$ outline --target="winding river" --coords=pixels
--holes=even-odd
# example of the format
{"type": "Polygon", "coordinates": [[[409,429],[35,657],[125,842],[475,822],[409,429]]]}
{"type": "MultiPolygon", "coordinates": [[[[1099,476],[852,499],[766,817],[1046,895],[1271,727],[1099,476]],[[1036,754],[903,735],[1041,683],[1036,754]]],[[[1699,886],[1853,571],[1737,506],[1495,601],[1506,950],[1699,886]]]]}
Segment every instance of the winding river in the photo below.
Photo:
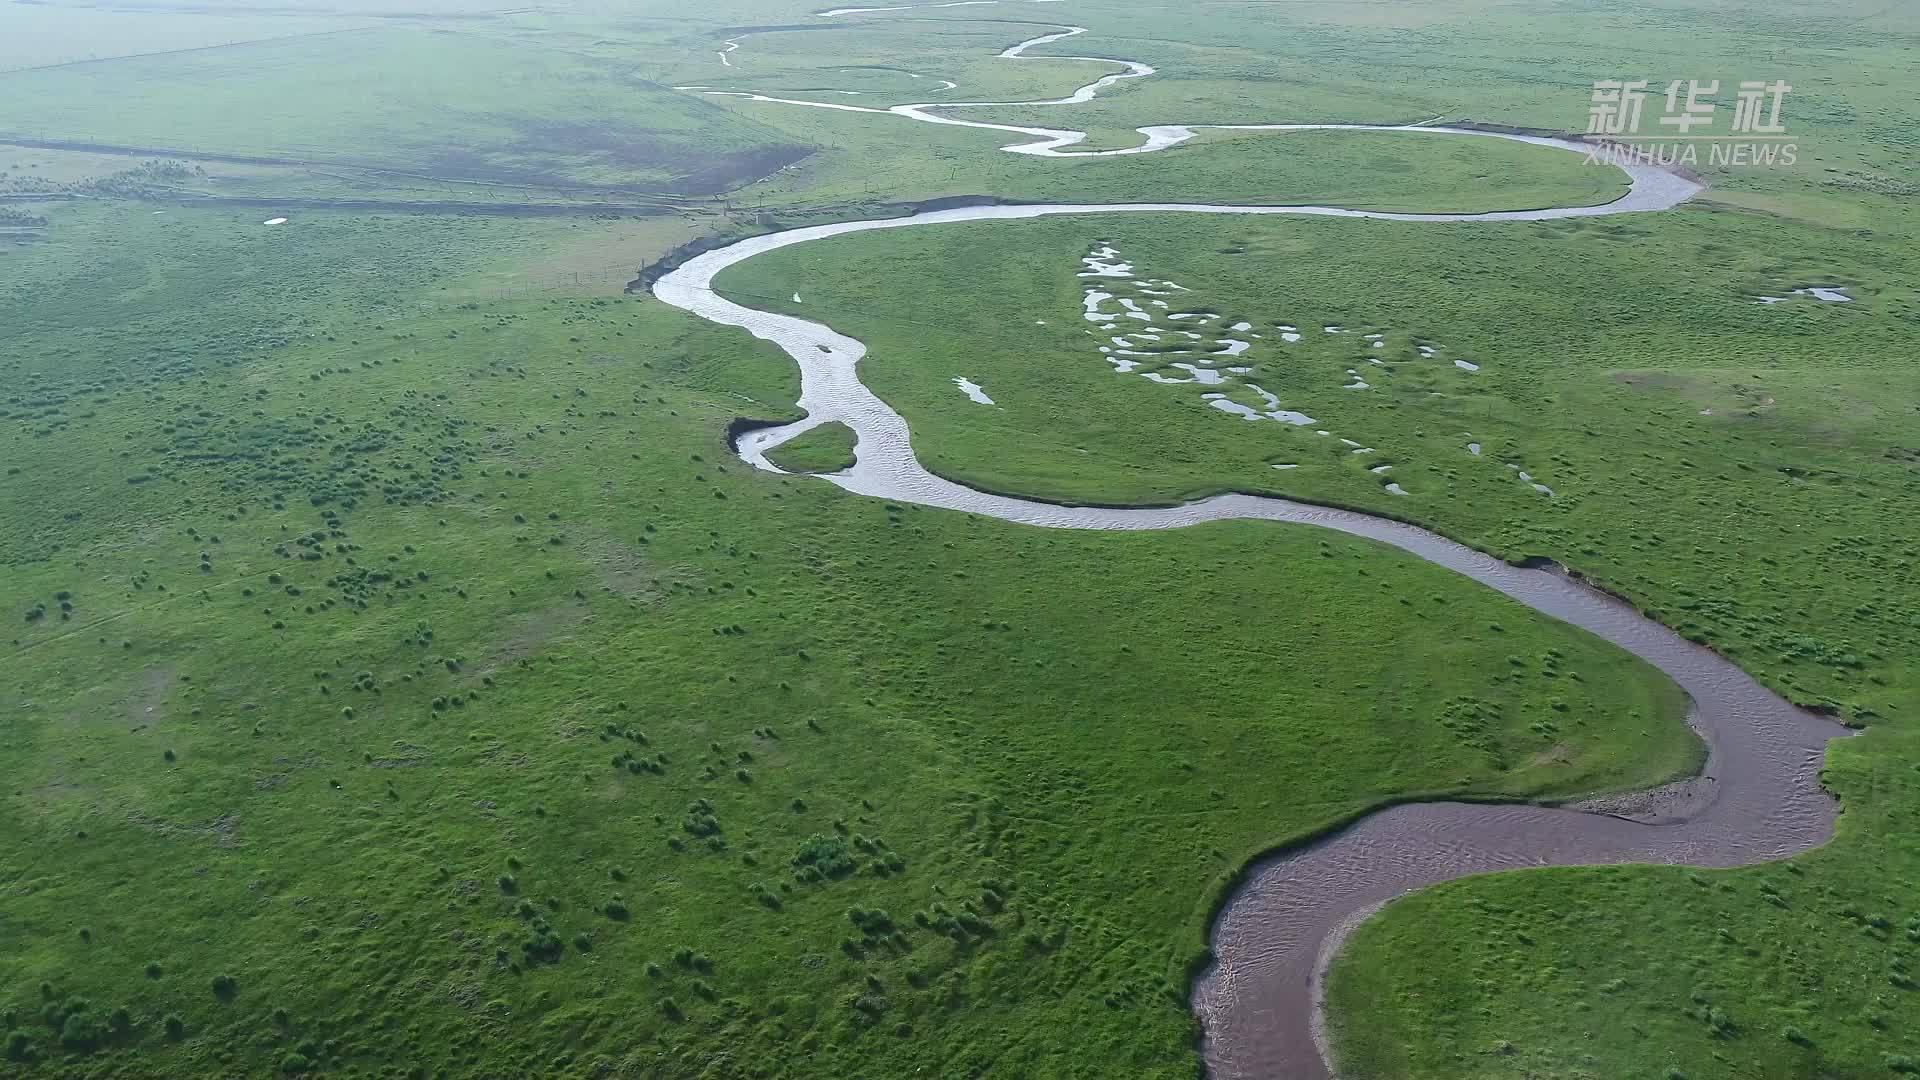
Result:
{"type": "MultiPolygon", "coordinates": [[[[1176,528],[1214,520],[1257,519],[1326,528],[1385,543],[1491,587],[1545,615],[1579,626],[1655,665],[1691,695],[1690,723],[1710,748],[1702,777],[1644,797],[1607,800],[1588,809],[1444,802],[1407,804],[1369,814],[1337,833],[1258,863],[1218,914],[1212,932],[1215,961],[1192,989],[1207,1065],[1216,1079],[1328,1078],[1333,1071],[1322,1018],[1322,976],[1348,930],[1388,901],[1421,887],[1474,873],[1524,867],[1635,862],[1724,868],[1783,858],[1824,843],[1832,834],[1838,807],[1817,782],[1827,741],[1845,729],[1788,704],[1725,659],[1559,571],[1516,567],[1410,524],[1281,499],[1229,493],[1174,507],[1128,509],[1061,506],[982,492],[936,476],[917,460],[906,421],[859,380],[863,344],[820,323],[735,304],[711,288],[720,271],[767,251],[856,232],[1072,214],[1181,213],[1362,217],[1411,223],[1530,221],[1668,210],[1697,194],[1701,185],[1656,167],[1628,166],[1629,192],[1608,204],[1472,214],[1386,213],[1321,206],[1255,206],[1158,203],[985,206],[822,225],[757,236],[697,256],[656,281],[652,291],[663,302],[719,324],[741,328],[782,348],[801,368],[803,421],[746,433],[737,444],[744,461],[772,471],[766,451],[819,424],[838,420],[857,433],[856,465],[824,479],[856,494],[987,516],[1034,527],[1133,530],[1176,528]]],[[[859,110],[1019,133],[1035,140],[1002,149],[1051,157],[1085,137],[1079,132],[985,124],[926,115],[932,104],[859,110]]],[[[1585,153],[1580,142],[1448,127],[1306,124],[1241,126],[1267,130],[1339,129],[1402,132],[1421,138],[1496,138],[1585,153]]],[[[1197,126],[1142,127],[1143,144],[1112,153],[1154,152],[1190,138],[1197,126]]],[[[1110,59],[1126,68],[1057,103],[1083,102],[1115,79],[1152,74],[1146,65],[1110,59]]],[[[1068,35],[1058,33],[1020,43],[1000,55],[1020,59],[1026,47],[1068,35]]]]}

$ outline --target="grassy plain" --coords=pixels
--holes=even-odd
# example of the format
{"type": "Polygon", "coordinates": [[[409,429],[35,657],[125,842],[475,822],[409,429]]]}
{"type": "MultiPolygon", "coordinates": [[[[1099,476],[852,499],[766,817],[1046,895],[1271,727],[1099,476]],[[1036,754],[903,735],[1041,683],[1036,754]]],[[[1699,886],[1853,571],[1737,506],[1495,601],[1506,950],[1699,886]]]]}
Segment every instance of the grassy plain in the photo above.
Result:
{"type": "MultiPolygon", "coordinates": [[[[1763,169],[1700,165],[1697,169],[1733,198],[1771,198],[1775,212],[1799,213],[1808,197],[1838,202],[1913,194],[1914,138],[1906,111],[1920,71],[1907,44],[1920,29],[1912,6],[1853,0],[1732,14],[1722,0],[1664,0],[1617,5],[1564,5],[1544,19],[1475,1],[1387,6],[1338,3],[1214,4],[1198,10],[1155,8],[1113,0],[1090,0],[1066,6],[1011,4],[813,19],[792,17],[792,9],[747,4],[724,32],[705,23],[655,25],[679,63],[647,71],[659,83],[769,92],[868,106],[915,100],[1004,100],[1063,96],[1098,69],[1084,62],[997,59],[985,54],[1068,22],[1090,31],[1028,51],[1031,57],[1078,54],[1139,59],[1159,69],[1152,78],[1122,82],[1092,101],[1075,105],[966,110],[971,119],[1088,130],[1091,146],[1131,146],[1142,124],[1300,122],[1408,123],[1436,117],[1583,132],[1594,80],[1647,78],[1655,88],[1646,127],[1659,112],[1659,91],[1672,79],[1721,82],[1715,131],[1727,131],[1736,82],[1782,79],[1795,87],[1782,115],[1799,148],[1797,166],[1763,169]],[[835,61],[865,50],[897,58],[854,66],[835,61]],[[728,34],[742,43],[725,67],[714,54],[728,34]],[[946,78],[962,84],[952,91],[930,91],[946,78]]],[[[915,125],[902,134],[885,130],[908,121],[730,99],[713,100],[824,147],[809,164],[815,196],[856,191],[1028,194],[1018,175],[1029,170],[1084,178],[1079,162],[1005,162],[983,150],[1009,140],[991,133],[915,125]]],[[[1142,170],[1124,198],[1168,197],[1160,176],[1142,170]]]]}
{"type": "Polygon", "coordinates": [[[386,27],[0,75],[0,132],[114,145],[405,168],[440,178],[553,187],[642,188],[707,194],[751,181],[807,153],[750,120],[723,112],[704,100],[645,82],[611,61],[470,32],[386,27]]]}
{"type": "MultiPolygon", "coordinates": [[[[1695,760],[1669,689],[1620,655],[1411,561],[1349,539],[1243,524],[1152,536],[1054,535],[877,503],[731,465],[719,435],[734,415],[782,416],[797,390],[783,356],[641,301],[550,292],[629,242],[637,262],[746,214],[559,221],[312,213],[263,229],[265,214],[158,207],[146,186],[235,197],[590,200],[599,188],[725,193],[734,210],[868,215],[921,198],[1271,200],[1439,210],[1605,201],[1615,176],[1517,146],[1349,136],[1217,136],[1162,156],[1050,162],[992,152],[1012,136],[665,91],[690,82],[884,106],[949,77],[962,98],[1062,95],[1102,67],[988,56],[1062,18],[1092,29],[1048,49],[1140,58],[1162,72],[1083,106],[980,111],[980,119],[1088,128],[1095,146],[1126,146],[1140,123],[1468,119],[1578,130],[1593,78],[1788,78],[1800,167],[1710,173],[1718,212],[1490,230],[1196,217],[1033,222],[813,245],[741,267],[726,287],[776,309],[805,274],[803,309],[874,344],[866,377],[911,418],[923,457],[950,476],[1049,496],[1158,501],[1233,486],[1391,511],[1503,553],[1559,556],[1792,694],[1876,727],[1835,749],[1825,777],[1847,807],[1835,845],[1782,866],[1718,874],[1642,868],[1493,875],[1418,894],[1363,927],[1334,973],[1342,1069],[1364,1077],[1897,1076],[1914,1061],[1914,707],[1913,444],[1913,8],[1849,0],[1771,11],[1713,1],[1560,6],[1541,18],[1485,3],[1150,6],[1092,0],[827,20],[766,0],[666,11],[340,0],[327,20],[381,16],[379,30],[0,74],[0,130],[362,164],[369,170],[210,160],[201,174],[80,152],[5,151],[10,192],[50,179],[98,204],[28,204],[27,243],[0,249],[0,599],[17,613],[4,664],[0,1055],[29,1076],[363,1074],[1191,1076],[1184,980],[1217,882],[1266,846],[1409,791],[1551,797],[1658,781],[1695,760]],[[1077,262],[1097,238],[1263,333],[1246,365],[1333,434],[1226,417],[1185,387],[1117,375],[1090,349],[1077,262]],[[1394,368],[1367,390],[1341,389],[1375,327],[1394,368]],[[1808,284],[1846,284],[1855,304],[1750,302],[1808,284]],[[1277,348],[1277,322],[1353,329],[1277,348]],[[984,382],[998,408],[967,402],[953,375],[984,382]]],[[[27,13],[86,34],[56,60],[215,39],[210,19],[258,20],[261,37],[314,28],[216,0],[163,36],[105,14],[27,13]]]]}
{"type": "Polygon", "coordinates": [[[332,32],[367,24],[367,20],[290,12],[256,14],[242,10],[229,13],[131,10],[124,7],[113,10],[21,3],[0,5],[0,72],[98,61],[133,55],[217,47],[258,40],[332,32]]]}
{"type": "Polygon", "coordinates": [[[836,422],[818,426],[776,447],[767,457],[776,465],[789,472],[824,473],[839,472],[855,464],[854,447],[857,440],[852,430],[843,424],[836,422]]]}
{"type": "Polygon", "coordinates": [[[1228,488],[1301,497],[1407,517],[1508,557],[1547,556],[1576,567],[1695,639],[1712,645],[1788,696],[1883,729],[1834,749],[1826,780],[1847,808],[1836,843],[1784,867],[1711,874],[1643,869],[1531,872],[1471,879],[1395,904],[1355,936],[1336,968],[1334,1012],[1343,1070],[1360,1077],[1895,1076],[1920,1049],[1913,994],[1920,851],[1907,835],[1920,809],[1907,716],[1920,702],[1920,630],[1897,599],[1913,592],[1914,427],[1920,384],[1902,359],[1914,316],[1908,219],[1886,204],[1871,236],[1744,211],[1702,209],[1594,222],[1428,227],[1348,220],[1098,216],[875,233],[788,249],[737,267],[722,289],[823,321],[870,344],[863,377],[911,420],[920,457],[939,472],[979,486],[1071,501],[1170,502],[1228,488]],[[1089,286],[1134,296],[1160,327],[1205,326],[1207,338],[1249,340],[1244,354],[1195,357],[1185,341],[1134,341],[1141,370],[1121,375],[1096,348],[1149,323],[1118,315],[1115,330],[1096,330],[1082,315],[1089,286]],[[1317,424],[1251,423],[1208,406],[1208,392],[1259,409],[1246,385],[1154,384],[1143,373],[1185,378],[1194,361],[1217,374],[1232,368],[1317,424]],[[1142,278],[1179,283],[1165,311],[1111,279],[1079,277],[1083,257],[1110,243],[1142,278]],[[827,283],[884,279],[916,300],[904,312],[876,308],[827,283]],[[980,382],[998,405],[982,409],[952,389],[955,374],[980,382]],[[1843,286],[1852,303],[1787,296],[1808,285],[1843,286]],[[802,306],[782,302],[799,281],[809,290],[802,306]]]}
{"type": "MultiPolygon", "coordinates": [[[[979,486],[1089,502],[1170,502],[1228,489],[1292,495],[1417,518],[1502,555],[1556,557],[1654,608],[1680,629],[1726,650],[1788,694],[1868,720],[1912,708],[1920,683],[1907,662],[1920,641],[1902,610],[1877,599],[1908,582],[1898,553],[1913,538],[1900,513],[1916,485],[1908,445],[1920,384],[1898,356],[1914,301],[1901,283],[1913,269],[1896,223],[1880,244],[1748,213],[1688,211],[1588,222],[1439,226],[1313,218],[1099,215],[869,233],[780,250],[731,270],[720,287],[759,306],[822,319],[870,344],[863,377],[911,420],[921,458],[940,473],[979,486]],[[1082,316],[1086,288],[1120,289],[1111,279],[1081,277],[1081,257],[1109,242],[1140,279],[1163,278],[1184,287],[1150,325],[1199,326],[1164,314],[1210,312],[1203,351],[1224,337],[1249,340],[1246,353],[1201,357],[1206,368],[1250,367],[1243,377],[1319,423],[1248,422],[1210,407],[1202,395],[1222,391],[1252,407],[1261,400],[1242,385],[1158,385],[1141,375],[1188,376],[1166,362],[1196,360],[1188,351],[1135,356],[1142,369],[1124,376],[1096,349],[1147,321],[1118,316],[1115,330],[1099,331],[1082,316]],[[877,308],[833,283],[882,277],[916,300],[906,309],[877,308]],[[1846,286],[1856,301],[1755,303],[1813,283],[1846,286]],[[999,407],[979,408],[953,387],[956,374],[982,384],[999,407]],[[1521,469],[1556,492],[1549,499],[1516,478],[1521,469]],[[1875,572],[1833,575],[1836,558],[1875,572]]],[[[1141,348],[1192,348],[1171,338],[1141,348]]]]}
{"type": "MultiPolygon", "coordinates": [[[[990,193],[1015,201],[1105,203],[1137,200],[1279,204],[1325,202],[1363,209],[1469,211],[1606,203],[1623,193],[1626,185],[1615,171],[1586,167],[1581,156],[1490,139],[1465,146],[1433,136],[1358,133],[1209,133],[1204,139],[1154,155],[1052,159],[992,152],[990,148],[1033,140],[1009,133],[958,130],[972,143],[964,168],[932,172],[927,161],[908,156],[867,160],[858,181],[838,179],[860,156],[829,149],[755,188],[754,197],[776,206],[817,196],[818,190],[846,190],[849,197],[873,199],[908,190],[932,197],[990,193]]],[[[806,137],[826,141],[836,139],[832,132],[860,121],[865,127],[913,124],[899,117],[824,113],[806,137]]],[[[927,129],[923,123],[897,133],[901,138],[927,129]]]]}
{"type": "Polygon", "coordinates": [[[205,212],[137,213],[91,233],[55,222],[72,264],[141,267],[145,281],[48,270],[9,297],[8,352],[41,360],[11,373],[0,453],[7,610],[4,875],[0,1000],[10,1070],[52,1076],[242,1073],[645,1075],[1060,1074],[1060,1046],[1077,1047],[1072,1075],[1190,1076],[1193,1064],[1183,973],[1203,941],[1211,887],[1264,847],[1410,791],[1546,797],[1643,784],[1689,769],[1697,758],[1674,688],[1625,655],[1427,566],[1363,542],[1250,523],[1144,536],[1045,532],[850,497],[815,481],[756,473],[729,459],[721,432],[737,413],[778,414],[798,390],[785,356],[647,301],[584,296],[448,305],[441,298],[520,252],[460,219],[306,220],[277,232],[205,212]],[[141,294],[165,281],[208,282],[281,243],[314,256],[250,266],[277,288],[141,294]],[[146,351],[187,331],[197,318],[209,342],[172,361],[146,351]],[[87,303],[135,305],[83,335],[74,313],[87,303]],[[341,272],[374,262],[415,282],[341,272]]]}

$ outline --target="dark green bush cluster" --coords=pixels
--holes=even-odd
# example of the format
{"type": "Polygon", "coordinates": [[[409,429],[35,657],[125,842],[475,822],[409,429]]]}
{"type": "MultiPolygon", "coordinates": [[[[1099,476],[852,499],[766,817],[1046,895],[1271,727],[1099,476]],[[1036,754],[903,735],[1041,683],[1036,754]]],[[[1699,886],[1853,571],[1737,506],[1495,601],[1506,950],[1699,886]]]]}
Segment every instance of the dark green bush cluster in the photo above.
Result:
{"type": "Polygon", "coordinates": [[[869,936],[878,936],[888,933],[894,928],[894,923],[888,913],[881,909],[867,909],[855,907],[847,911],[848,920],[869,936]]]}
{"type": "Polygon", "coordinates": [[[529,965],[558,962],[564,952],[564,944],[558,935],[542,921],[535,924],[532,934],[522,942],[522,951],[529,965]]]}
{"type": "Polygon", "coordinates": [[[631,773],[636,774],[647,772],[657,775],[662,775],[666,772],[667,759],[665,754],[656,752],[652,757],[642,758],[638,757],[629,749],[612,759],[612,766],[617,769],[624,768],[631,773]]]}
{"type": "Polygon", "coordinates": [[[682,823],[682,828],[695,837],[713,837],[721,832],[721,825],[713,813],[713,809],[709,801],[703,798],[692,803],[682,823]]]}
{"type": "Polygon", "coordinates": [[[804,881],[815,881],[845,877],[857,868],[846,837],[837,835],[829,836],[814,834],[802,842],[792,859],[798,877],[804,881]]]}
{"type": "Polygon", "coordinates": [[[27,1032],[16,1030],[8,1034],[5,1050],[5,1059],[18,1062],[27,1062],[33,1060],[36,1055],[33,1040],[27,1032]]]}
{"type": "Polygon", "coordinates": [[[1720,1008],[1712,1004],[1705,994],[1697,991],[1691,996],[1691,1004],[1683,1010],[1684,1014],[1703,1023],[1716,1038],[1730,1038],[1738,1034],[1738,1025],[1730,1015],[1720,1008]]]}
{"type": "MultiPolygon", "coordinates": [[[[89,1053],[105,1044],[114,1033],[123,1033],[131,1027],[131,1018],[124,1008],[113,1010],[111,1026],[86,998],[73,997],[62,1000],[48,1000],[42,1011],[42,1019],[55,1034],[61,1047],[76,1053],[89,1053]]],[[[13,1055],[17,1046],[21,1055],[31,1055],[31,1039],[9,1039],[9,1056],[13,1055]]]]}
{"type": "Polygon", "coordinates": [[[853,834],[850,842],[855,849],[871,857],[866,868],[872,874],[883,877],[904,871],[906,865],[904,859],[890,850],[884,842],[870,839],[861,834],[853,834]]]}
{"type": "Polygon", "coordinates": [[[959,944],[966,945],[993,934],[992,924],[973,909],[971,904],[964,904],[959,912],[952,911],[945,902],[935,902],[929,908],[915,913],[913,917],[915,924],[942,933],[959,944]]]}

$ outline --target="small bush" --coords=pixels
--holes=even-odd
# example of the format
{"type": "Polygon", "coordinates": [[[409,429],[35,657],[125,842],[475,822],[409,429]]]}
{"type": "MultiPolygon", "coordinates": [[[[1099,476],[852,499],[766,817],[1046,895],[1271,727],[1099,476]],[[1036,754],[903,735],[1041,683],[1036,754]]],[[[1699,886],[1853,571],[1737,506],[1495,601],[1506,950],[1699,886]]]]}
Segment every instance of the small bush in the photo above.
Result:
{"type": "Polygon", "coordinates": [[[820,877],[837,878],[852,873],[856,866],[849,850],[848,842],[845,837],[816,834],[802,842],[791,861],[798,871],[811,871],[820,877]]]}
{"type": "Polygon", "coordinates": [[[6,1046],[5,1055],[8,1060],[23,1062],[31,1060],[34,1055],[32,1039],[26,1032],[14,1031],[8,1036],[6,1046]]]}

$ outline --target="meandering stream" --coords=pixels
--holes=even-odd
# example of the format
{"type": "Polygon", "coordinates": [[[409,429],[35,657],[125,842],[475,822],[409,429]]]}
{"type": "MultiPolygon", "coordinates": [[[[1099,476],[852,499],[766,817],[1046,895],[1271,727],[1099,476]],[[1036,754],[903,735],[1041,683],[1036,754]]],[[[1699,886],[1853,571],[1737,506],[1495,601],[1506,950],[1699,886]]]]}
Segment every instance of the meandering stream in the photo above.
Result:
{"type": "MultiPolygon", "coordinates": [[[[1442,802],[1404,805],[1369,814],[1339,833],[1257,864],[1218,915],[1212,933],[1216,962],[1195,984],[1192,1001],[1205,1029],[1203,1049],[1212,1076],[1221,1079],[1323,1078],[1331,1074],[1321,1016],[1321,976],[1347,930],[1391,899],[1426,885],[1483,871],[1534,866],[1647,862],[1724,868],[1786,857],[1827,841],[1838,809],[1817,782],[1826,742],[1845,729],[1784,702],[1731,663],[1560,572],[1515,567],[1418,527],[1354,512],[1250,495],[1222,495],[1175,507],[1126,509],[1061,506],[981,492],[934,475],[915,456],[906,420],[862,384],[857,368],[865,346],[821,323],[739,305],[712,290],[717,273],[767,251],[856,232],[1071,214],[1184,213],[1361,217],[1410,223],[1515,222],[1668,210],[1699,192],[1700,185],[1655,167],[1632,166],[1628,194],[1608,204],[1472,214],[1387,213],[1322,206],[1256,206],[1156,203],[967,207],[886,219],[828,224],[753,237],[693,258],[653,284],[656,298],[713,322],[741,328],[782,348],[801,368],[803,421],[742,435],[737,452],[751,465],[770,470],[766,451],[821,423],[841,421],[857,434],[856,466],[824,479],[853,493],[1050,528],[1158,530],[1224,519],[1256,519],[1315,526],[1380,541],[1480,582],[1548,616],[1579,626],[1652,663],[1686,690],[1695,705],[1689,720],[1711,749],[1702,778],[1643,799],[1608,800],[1605,810],[1442,802]]],[[[1498,138],[1585,153],[1579,142],[1445,126],[1257,125],[1264,130],[1338,129],[1406,132],[1411,137],[1498,138]]],[[[1038,138],[1002,149],[1057,157],[1083,133],[966,123],[1038,138]]],[[[1116,153],[1153,152],[1192,137],[1194,125],[1140,128],[1146,142],[1116,153]]],[[[1151,74],[1147,66],[1118,60],[1128,71],[1083,88],[1060,104],[1086,100],[1115,78],[1151,74]]],[[[957,122],[924,114],[930,105],[872,111],[938,123],[957,122]]],[[[1017,57],[1027,46],[1065,34],[1021,43],[1001,55],[1017,57]]]]}

